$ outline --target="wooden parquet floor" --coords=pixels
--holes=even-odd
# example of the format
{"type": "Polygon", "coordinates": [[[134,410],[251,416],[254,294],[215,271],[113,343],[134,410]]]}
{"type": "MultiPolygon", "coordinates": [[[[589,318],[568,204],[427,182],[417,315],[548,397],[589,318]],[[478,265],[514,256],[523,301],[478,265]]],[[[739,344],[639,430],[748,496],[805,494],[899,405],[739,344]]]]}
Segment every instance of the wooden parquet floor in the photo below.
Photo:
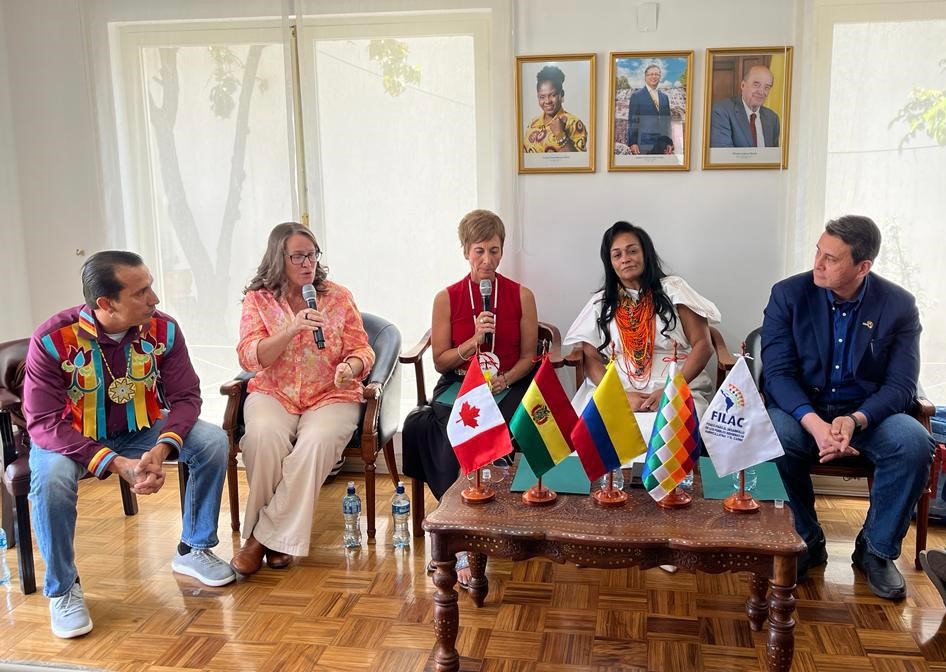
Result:
{"type": "MultiPolygon", "coordinates": [[[[0,660],[44,661],[130,672],[186,670],[376,670],[402,672],[431,670],[433,584],[423,570],[430,553],[421,539],[406,554],[390,548],[390,520],[378,517],[378,541],[351,555],[340,549],[342,479],[323,487],[310,555],[282,571],[264,570],[231,586],[209,588],[169,570],[180,527],[176,470],[171,469],[163,491],[141,501],[138,516],[123,517],[117,483],[86,480],[80,486],[77,559],[95,628],[89,635],[71,640],[56,639],[49,631],[47,600],[39,593],[24,598],[16,584],[0,594],[0,660]]],[[[630,569],[610,571],[563,566],[542,560],[515,563],[491,559],[487,571],[491,588],[485,607],[479,610],[461,590],[458,646],[465,672],[688,671],[733,672],[763,669],[764,633],[752,633],[744,614],[745,576],[630,569]]],[[[825,497],[818,505],[828,538],[829,564],[798,589],[795,666],[798,672],[946,671],[946,611],[938,594],[922,573],[912,569],[913,531],[909,532],[899,564],[908,580],[908,599],[898,604],[875,598],[849,564],[853,542],[866,510],[865,500],[825,497]]],[[[221,513],[219,555],[228,559],[239,544],[238,536],[230,535],[226,502],[221,513]]],[[[387,481],[379,480],[378,511],[386,511],[391,489],[387,481]]],[[[946,530],[932,528],[930,547],[944,546],[946,530]]],[[[15,551],[7,556],[16,577],[15,551]]],[[[42,576],[42,563],[37,551],[37,571],[42,576]]]]}

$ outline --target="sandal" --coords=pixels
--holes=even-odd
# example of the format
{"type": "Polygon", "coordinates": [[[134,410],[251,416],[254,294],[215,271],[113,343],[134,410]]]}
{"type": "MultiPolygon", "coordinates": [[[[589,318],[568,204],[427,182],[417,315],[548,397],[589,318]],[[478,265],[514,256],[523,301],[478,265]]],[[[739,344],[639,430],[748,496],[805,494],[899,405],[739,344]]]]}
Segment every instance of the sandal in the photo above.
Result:
{"type": "MultiPolygon", "coordinates": [[[[457,559],[455,568],[457,572],[463,569],[468,569],[470,565],[469,560],[469,556],[467,552],[459,552],[456,556],[457,559]]],[[[458,579],[457,585],[464,590],[469,590],[469,583],[458,579]]]]}

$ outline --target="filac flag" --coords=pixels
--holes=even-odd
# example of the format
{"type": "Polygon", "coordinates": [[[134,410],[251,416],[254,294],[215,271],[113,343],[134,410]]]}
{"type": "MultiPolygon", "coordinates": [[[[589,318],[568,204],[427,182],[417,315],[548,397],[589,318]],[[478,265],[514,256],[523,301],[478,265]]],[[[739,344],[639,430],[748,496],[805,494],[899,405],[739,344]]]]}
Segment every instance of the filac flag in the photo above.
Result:
{"type": "Polygon", "coordinates": [[[536,476],[540,477],[572,452],[571,432],[577,421],[577,416],[548,358],[544,357],[539,369],[524,396],[509,425],[511,432],[536,476]]]}
{"type": "Polygon", "coordinates": [[[660,501],[677,487],[694,467],[699,456],[698,420],[691,392],[678,365],[673,363],[659,404],[644,464],[642,479],[644,487],[655,501],[660,501]]]}
{"type": "Polygon", "coordinates": [[[583,411],[571,434],[572,441],[588,477],[593,481],[644,452],[646,446],[613,362],[608,363],[605,373],[583,411]]]}
{"type": "Polygon", "coordinates": [[[717,472],[721,477],[783,455],[784,451],[778,439],[759,392],[754,383],[744,357],[740,357],[712,400],[700,424],[702,439],[717,472]]]}
{"type": "Polygon", "coordinates": [[[506,455],[512,451],[511,441],[507,427],[480,368],[474,363],[469,366],[452,409],[447,426],[447,434],[463,472],[467,474],[486,464],[506,455]]]}

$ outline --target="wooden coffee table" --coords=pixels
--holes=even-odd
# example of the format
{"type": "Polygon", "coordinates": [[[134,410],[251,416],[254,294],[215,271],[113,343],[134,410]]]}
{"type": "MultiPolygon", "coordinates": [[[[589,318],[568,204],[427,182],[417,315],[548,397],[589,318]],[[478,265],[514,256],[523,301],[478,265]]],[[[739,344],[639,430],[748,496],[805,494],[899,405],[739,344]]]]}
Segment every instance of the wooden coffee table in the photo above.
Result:
{"type": "Polygon", "coordinates": [[[460,492],[469,482],[461,478],[444,496],[437,510],[427,516],[422,527],[431,534],[432,557],[437,569],[432,578],[436,587],[434,621],[437,640],[434,650],[435,669],[442,672],[459,670],[459,657],[455,646],[459,624],[459,617],[455,552],[469,550],[472,575],[469,592],[478,608],[483,605],[489,589],[485,572],[487,556],[507,557],[517,561],[538,556],[593,568],[650,567],[668,563],[687,570],[712,573],[750,571],[746,613],[753,631],[760,631],[768,619],[767,669],[788,672],[794,653],[794,594],[797,556],[805,550],[805,544],[795,531],[791,511],[764,501],[758,514],[731,514],[724,511],[719,500],[704,500],[698,477],[691,506],[674,510],[660,509],[642,489],[630,489],[627,506],[603,510],[588,496],[560,495],[555,505],[534,508],[521,503],[521,494],[507,491],[511,478],[498,486],[495,501],[475,507],[461,503],[460,492]]]}

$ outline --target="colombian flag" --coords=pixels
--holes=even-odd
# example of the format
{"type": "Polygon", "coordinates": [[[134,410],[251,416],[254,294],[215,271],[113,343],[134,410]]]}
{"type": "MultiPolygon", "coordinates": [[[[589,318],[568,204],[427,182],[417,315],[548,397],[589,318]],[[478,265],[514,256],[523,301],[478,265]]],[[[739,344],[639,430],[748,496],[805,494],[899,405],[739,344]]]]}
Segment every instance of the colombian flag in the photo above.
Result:
{"type": "Polygon", "coordinates": [[[699,446],[698,421],[691,392],[679,366],[673,364],[663,391],[650,440],[642,478],[644,486],[654,500],[658,502],[676,488],[694,467],[699,456],[699,446]]]}
{"type": "Polygon", "coordinates": [[[646,446],[613,362],[607,365],[606,372],[571,433],[573,443],[588,477],[592,481],[644,452],[646,446]]]}
{"type": "Polygon", "coordinates": [[[509,425],[512,434],[536,476],[540,477],[572,452],[571,432],[577,422],[577,416],[568,399],[548,358],[544,358],[531,384],[525,394],[509,425]]]}

